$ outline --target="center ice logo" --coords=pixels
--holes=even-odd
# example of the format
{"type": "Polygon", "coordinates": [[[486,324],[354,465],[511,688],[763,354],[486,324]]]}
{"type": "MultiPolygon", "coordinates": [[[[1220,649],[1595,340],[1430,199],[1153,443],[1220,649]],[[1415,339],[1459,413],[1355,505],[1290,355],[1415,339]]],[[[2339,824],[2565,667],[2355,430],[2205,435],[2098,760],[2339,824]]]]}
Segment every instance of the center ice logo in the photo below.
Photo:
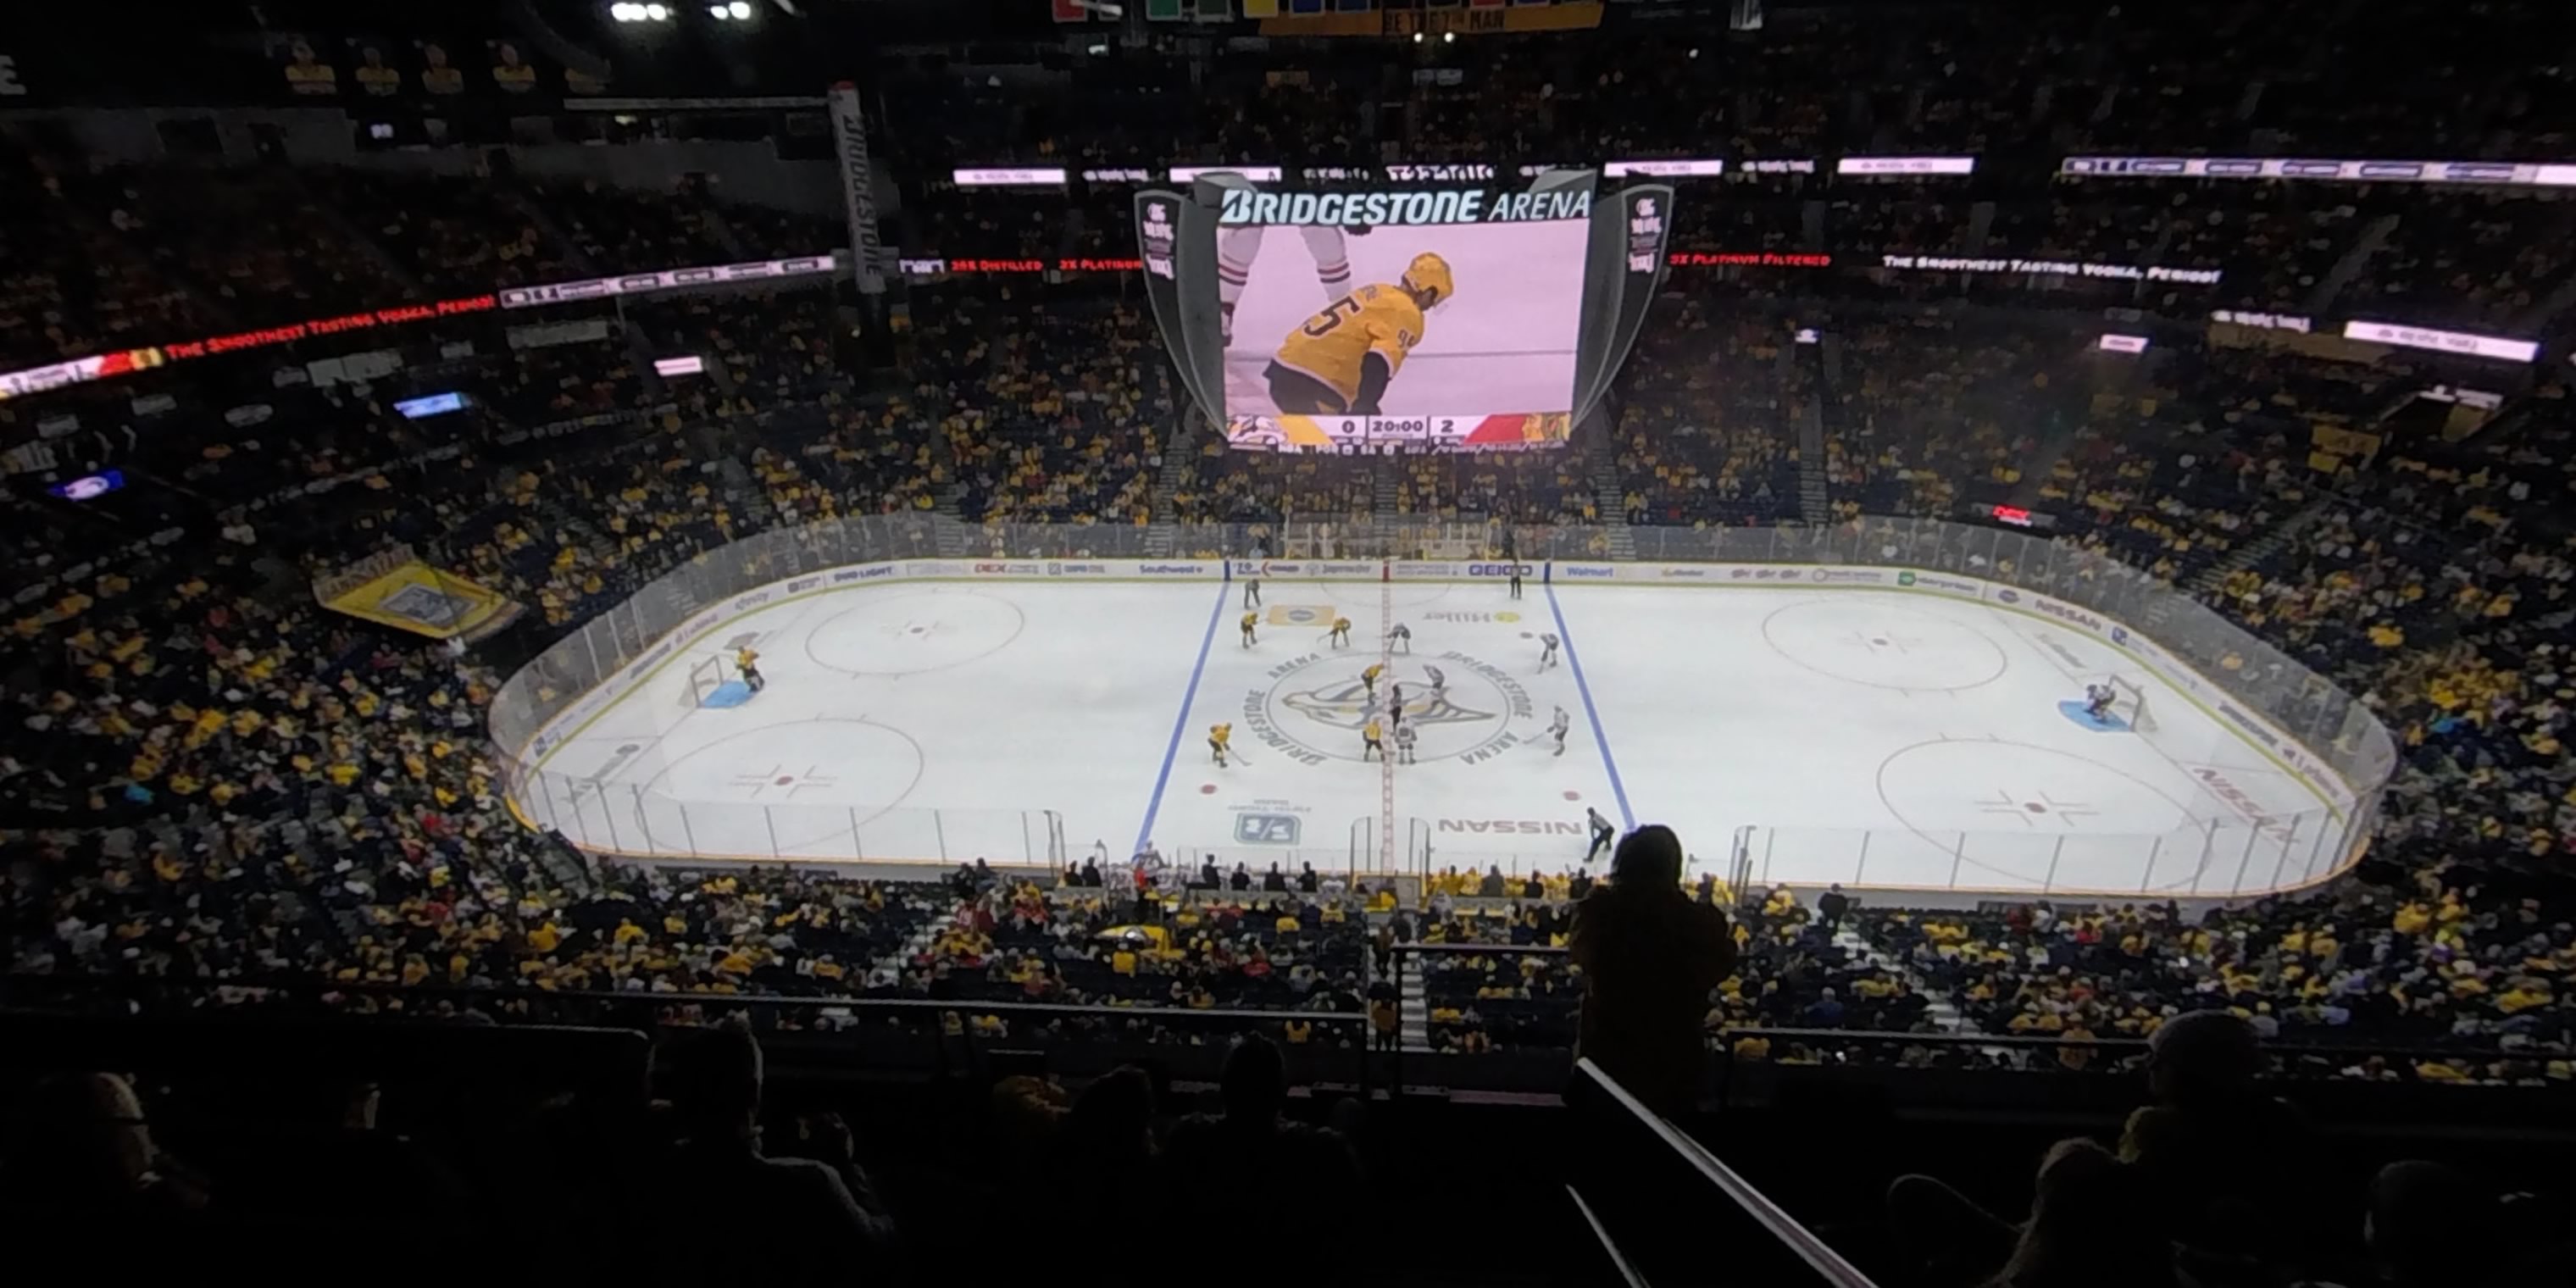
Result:
{"type": "MultiPolygon", "coordinates": [[[[1391,691],[1373,696],[1364,682],[1355,678],[1343,683],[1286,695],[1283,704],[1314,722],[1356,732],[1371,718],[1389,716],[1391,691]]],[[[1427,677],[1416,680],[1419,691],[1407,690],[1403,707],[1403,722],[1416,725],[1418,735],[1430,726],[1495,720],[1497,713],[1472,709],[1454,702],[1445,692],[1432,692],[1427,677]]]]}
{"type": "Polygon", "coordinates": [[[1403,725],[1414,730],[1417,761],[1456,757],[1474,763],[1520,743],[1513,726],[1533,713],[1530,697],[1520,683],[1498,667],[1456,652],[1416,658],[1397,655],[1372,693],[1358,673],[1377,658],[1355,650],[1303,657],[1273,670],[1269,686],[1246,693],[1242,720],[1255,737],[1307,764],[1360,759],[1363,748],[1360,732],[1371,720],[1380,721],[1388,748],[1394,748],[1396,726],[1391,707],[1395,687],[1403,688],[1403,725]],[[1442,672],[1443,687],[1434,691],[1430,669],[1442,672]]]}

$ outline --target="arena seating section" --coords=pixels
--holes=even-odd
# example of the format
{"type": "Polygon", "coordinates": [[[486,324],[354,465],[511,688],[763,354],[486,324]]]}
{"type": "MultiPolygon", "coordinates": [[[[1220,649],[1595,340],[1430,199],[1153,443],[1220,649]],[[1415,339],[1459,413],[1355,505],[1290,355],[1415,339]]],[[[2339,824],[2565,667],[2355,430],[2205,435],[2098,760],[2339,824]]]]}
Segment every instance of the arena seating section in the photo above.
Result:
{"type": "MultiPolygon", "coordinates": [[[[1267,1033],[1303,1084],[1384,1084],[1383,1046],[1408,1084],[1559,1089],[1583,983],[1563,950],[1577,874],[1441,874],[1403,892],[1218,873],[1139,926],[1125,871],[960,872],[899,883],[771,871],[586,870],[505,810],[480,711],[508,668],[322,613],[302,584],[369,546],[406,541],[529,606],[522,656],[710,548],[830,515],[909,512],[1070,525],[1392,518],[1595,525],[1772,525],[2022,504],[2062,516],[2060,539],[2156,572],[2365,698],[2398,737],[2404,758],[2366,863],[2323,890],[2202,913],[2157,905],[1820,908],[1787,892],[1700,890],[1734,907],[1741,960],[1706,1017],[1735,1089],[1774,1087],[1789,1114],[1886,1126],[1905,1079],[1979,1075],[2116,1103],[2157,1027],[2186,1011],[2232,1009],[2262,1035],[2276,1076],[2319,1094],[2576,1094],[2576,760],[2562,743],[2576,717],[2576,421],[2555,368],[2475,436],[2410,435],[2337,476],[2310,467],[2306,416],[2373,420],[2458,368],[2398,356],[2362,372],[2272,349],[2185,348],[2116,386],[2087,377],[2102,307],[2193,319],[2216,307],[2310,312],[2361,237],[2387,239],[2334,294],[2340,314],[2565,335],[2535,309],[2570,278],[2570,205],[2521,190],[2051,179],[2064,152],[2453,156],[2500,137],[2535,155],[2569,139],[2569,75],[2536,65],[2431,112],[2401,85],[2425,66],[2485,65],[2441,5],[2411,0],[2342,8],[2185,3],[2113,19],[1949,9],[1878,19],[1817,15],[1761,39],[1461,42],[1462,85],[1414,84],[1376,57],[1216,55],[1196,83],[1174,62],[1116,58],[1076,79],[1077,108],[925,75],[885,125],[906,254],[1128,254],[1121,198],[956,190],[953,164],[1261,160],[1364,163],[1391,141],[1416,161],[1705,155],[1978,154],[1973,184],[1739,176],[1684,207],[1674,249],[2012,254],[2226,269],[2216,292],[1730,269],[1674,273],[1605,415],[1567,455],[1371,462],[1233,454],[1189,427],[1140,293],[1114,276],[959,278],[913,285],[890,369],[863,363],[830,286],[753,289],[632,302],[615,340],[513,350],[488,318],[429,324],[472,354],[365,388],[272,387],[258,358],[0,403],[0,451],[64,412],[84,428],[47,442],[66,473],[119,467],[132,485],[87,507],[0,507],[0,550],[22,585],[60,579],[0,637],[0,811],[10,997],[89,1051],[126,1015],[187,1057],[131,1064],[223,1205],[130,1218],[245,1242],[316,1216],[397,1238],[410,1226],[316,1179],[385,1178],[427,1219],[514,1226],[536,1180],[643,1158],[631,1049],[550,1023],[684,1032],[744,1013],[791,1074],[831,1066],[818,1041],[858,1042],[875,1075],[970,1071],[1002,1082],[990,1110],[910,1090],[868,1099],[819,1076],[771,1112],[773,1153],[829,1141],[824,1109],[849,1109],[918,1265],[936,1274],[979,1203],[1021,1205],[1063,1239],[1155,1240],[1204,1196],[1115,1192],[1135,1087],[1111,1075],[1071,1103],[1026,1075],[1138,1061],[1208,1081],[1236,1034],[1267,1033]],[[240,1035],[354,1015],[436,1022],[465,1047],[420,1047],[412,1025],[305,1069],[196,1024],[221,1011],[240,1035]],[[323,1128],[381,1084],[402,1127],[445,1141],[368,1154],[323,1128]],[[430,429],[393,414],[394,398],[461,388],[476,408],[430,429]],[[664,382],[646,352],[701,352],[719,378],[664,382]],[[518,1072],[441,1091],[435,1075],[487,1057],[518,1072]],[[263,508],[245,502],[377,470],[388,473],[263,508]],[[998,1004],[1154,1007],[1136,1020],[998,1004]],[[1795,327],[1832,333],[1834,363],[1795,352],[1795,327]],[[1029,1124],[1062,1118],[1054,1151],[1032,1151],[1029,1124]]],[[[646,193],[562,180],[365,170],[106,168],[1,131],[0,366],[550,280],[823,250],[840,225],[733,203],[694,180],[646,193]]],[[[1394,1135],[1317,1097],[1299,1115],[1350,1130],[1405,1226],[1512,1237],[1427,1159],[1526,1125],[1491,1104],[1394,1135]]],[[[2218,1283],[2354,1273],[2363,1177],[2405,1143],[2375,1136],[2289,1176],[2316,1182],[2300,1250],[2218,1283]]],[[[1421,1282],[1513,1282],[1510,1259],[1383,1231],[1354,1191],[1298,1196],[1226,1231],[1362,1229],[1421,1282]]],[[[1874,1199],[1776,1125],[1736,1136],[1782,1146],[1763,1177],[1816,1212],[1874,1199]]],[[[1877,1152],[2018,1202],[2045,1134],[2024,1121],[1992,1158],[1877,1152]]],[[[554,1210],[649,1267],[621,1182],[554,1210]]],[[[2517,1184],[2530,1157],[2462,1147],[2446,1156],[2517,1184]]],[[[1898,1284],[1901,1239],[1858,1232],[1898,1284]]],[[[2555,1233],[2529,1205],[2494,1237],[2555,1233]]],[[[8,1194],[42,1213],[23,1153],[8,1194]]]]}

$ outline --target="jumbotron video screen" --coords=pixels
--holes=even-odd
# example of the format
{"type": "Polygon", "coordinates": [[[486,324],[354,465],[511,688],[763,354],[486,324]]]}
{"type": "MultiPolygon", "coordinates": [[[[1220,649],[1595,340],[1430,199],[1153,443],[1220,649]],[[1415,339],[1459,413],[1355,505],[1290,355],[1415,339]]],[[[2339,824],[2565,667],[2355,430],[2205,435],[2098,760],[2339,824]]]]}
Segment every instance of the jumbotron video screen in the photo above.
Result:
{"type": "Polygon", "coordinates": [[[1526,442],[1562,442],[1571,426],[1587,217],[1524,223],[1418,226],[1229,224],[1218,232],[1218,283],[1225,328],[1225,410],[1229,441],[1241,447],[1393,440],[1426,444],[1489,441],[1504,433],[1526,442]]]}
{"type": "MultiPolygon", "coordinates": [[[[1591,171],[1552,171],[1525,187],[1438,187],[1328,191],[1278,189],[1229,175],[1202,181],[1178,227],[1161,205],[1139,205],[1149,277],[1177,264],[1165,326],[1183,363],[1207,383],[1202,394],[1235,449],[1339,454],[1546,448],[1566,444],[1584,406],[1587,368],[1597,368],[1617,330],[1618,291],[1586,288],[1595,274],[1620,277],[1624,263],[1616,199],[1597,199],[1591,171]],[[1213,255],[1193,256],[1184,248],[1194,234],[1213,255]]],[[[1659,219],[1645,276],[1661,265],[1659,219]]]]}

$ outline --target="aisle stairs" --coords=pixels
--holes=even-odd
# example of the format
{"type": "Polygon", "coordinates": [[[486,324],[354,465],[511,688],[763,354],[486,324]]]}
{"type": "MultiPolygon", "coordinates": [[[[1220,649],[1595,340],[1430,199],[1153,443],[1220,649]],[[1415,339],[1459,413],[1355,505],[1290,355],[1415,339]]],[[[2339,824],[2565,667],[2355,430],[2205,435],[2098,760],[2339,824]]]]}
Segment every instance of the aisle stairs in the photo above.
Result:
{"type": "Polygon", "coordinates": [[[2197,598],[2205,598],[2215,593],[2234,572],[2251,567],[2279,552],[2338,502],[2332,494],[2321,494],[2252,540],[2239,543],[2222,558],[2205,568],[2183,588],[2197,598]]]}
{"type": "Polygon", "coordinates": [[[1806,525],[1822,527],[1833,522],[1828,488],[1822,400],[1818,399],[1811,407],[1809,414],[1799,422],[1798,446],[1800,457],[1799,489],[1800,517],[1806,525]]]}
{"type": "Polygon", "coordinates": [[[1199,452],[1197,419],[1185,412],[1162,450],[1159,474],[1150,498],[1151,512],[1155,521],[1146,538],[1146,552],[1149,557],[1165,558],[1174,555],[1174,536],[1169,526],[1179,519],[1174,511],[1176,494],[1189,486],[1199,452]]]}
{"type": "Polygon", "coordinates": [[[2373,257],[2388,244],[2399,222],[2396,214],[2383,214],[2371,221],[2325,275],[2316,283],[2302,303],[2303,311],[2312,317],[2327,314],[2342,291],[2361,274],[2373,257]]]}
{"type": "Polygon", "coordinates": [[[1621,561],[1631,560],[1636,557],[1635,537],[1623,510],[1624,492],[1621,486],[1614,445],[1604,436],[1595,436],[1587,450],[1587,464],[1593,484],[1598,518],[1605,528],[1610,559],[1621,561]]]}
{"type": "Polygon", "coordinates": [[[1417,954],[1400,973],[1402,981],[1399,994],[1400,1045],[1404,1051],[1428,1053],[1433,1050],[1428,1033],[1428,1008],[1422,968],[1426,960],[1417,954]]]}
{"type": "Polygon", "coordinates": [[[1945,994],[1931,985],[1897,957],[1871,943],[1847,921],[1832,936],[1831,942],[1846,951],[1854,961],[1874,966],[1905,981],[1912,990],[1926,999],[1925,1013],[1944,1034],[1964,1031],[1966,1022],[1945,994]]]}

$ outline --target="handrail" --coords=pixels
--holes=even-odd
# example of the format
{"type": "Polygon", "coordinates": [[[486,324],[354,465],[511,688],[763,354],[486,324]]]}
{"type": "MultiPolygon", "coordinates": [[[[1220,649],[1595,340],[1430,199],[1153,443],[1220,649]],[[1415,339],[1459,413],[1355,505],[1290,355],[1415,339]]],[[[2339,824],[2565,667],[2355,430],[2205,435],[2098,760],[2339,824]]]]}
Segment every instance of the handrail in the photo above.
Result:
{"type": "MultiPolygon", "coordinates": [[[[1366,1012],[1140,1006],[845,995],[815,997],[779,994],[571,990],[244,977],[215,979],[14,973],[0,973],[0,987],[28,986],[101,993],[166,989],[200,993],[225,990],[386,995],[436,1000],[581,1001],[650,1005],[705,1004],[808,1010],[844,1009],[980,1012],[998,1014],[1052,1014],[1272,1022],[1293,1018],[1334,1027],[1366,1027],[1366,1012]]],[[[1980,1048],[2061,1049],[2074,1047],[2143,1052],[2151,1045],[2147,1039],[2110,1036],[2070,1037],[1729,1025],[1720,1034],[1800,1041],[1980,1048]]],[[[2412,1045],[2317,1044],[2275,1040],[2261,1049],[2272,1056],[2434,1057],[2485,1060],[2531,1059],[2540,1054],[2495,1049],[2412,1045]]],[[[1491,945],[1395,945],[1395,952],[1468,953],[1493,950],[1491,945]]],[[[1526,946],[1509,951],[1562,956],[1568,949],[1526,946]]]]}
{"type": "Polygon", "coordinates": [[[392,995],[434,1000],[464,998],[516,1001],[568,1000],[650,1005],[707,1004],[797,1009],[858,1009],[1221,1019],[1274,1022],[1292,1018],[1334,1025],[1366,1026],[1367,1015],[1353,1012],[1014,1002],[959,999],[865,997],[861,996],[809,997],[778,994],[519,989],[463,985],[405,985],[397,983],[308,980],[270,981],[257,978],[189,979],[13,973],[0,974],[0,987],[24,982],[66,986],[78,990],[115,993],[117,985],[208,992],[227,990],[392,995]]]}
{"type": "Polygon", "coordinates": [[[1569,1184],[1565,1188],[1566,1194],[1623,1281],[1632,1288],[1648,1288],[1648,1282],[1619,1247],[1600,1218],[1578,1189],[1569,1184]]]}
{"type": "Polygon", "coordinates": [[[1571,949],[1563,946],[1541,945],[1422,943],[1397,943],[1389,950],[1396,955],[1425,953],[1442,954],[1476,955],[1488,953],[1506,953],[1536,956],[1570,956],[1571,949]]]}
{"type": "Polygon", "coordinates": [[[1625,1088],[1587,1057],[1576,1061],[1576,1069],[1631,1113],[1768,1233],[1825,1279],[1844,1288],[1876,1288],[1868,1278],[1700,1144],[1636,1100],[1625,1088]]]}
{"type": "MultiPolygon", "coordinates": [[[[1723,1052],[1724,1044],[1713,1039],[1750,1036],[1803,1042],[1948,1047],[2043,1049],[2091,1048],[2114,1052],[2145,1052],[2151,1045],[2148,1039],[2111,1035],[2069,1036],[1957,1032],[1928,1033],[1899,1030],[1728,1025],[1712,1035],[1713,1045],[1723,1052]]],[[[2292,1038],[2265,1041],[2261,1051],[2277,1058],[2297,1056],[2397,1057],[2401,1058],[2434,1057],[2491,1060],[2531,1059],[2534,1053],[2517,1053],[2497,1048],[2304,1042],[2292,1038]]],[[[1565,947],[1528,945],[1429,944],[1394,944],[1390,954],[1398,957],[1415,954],[1566,956],[1571,952],[1565,947]]]]}

